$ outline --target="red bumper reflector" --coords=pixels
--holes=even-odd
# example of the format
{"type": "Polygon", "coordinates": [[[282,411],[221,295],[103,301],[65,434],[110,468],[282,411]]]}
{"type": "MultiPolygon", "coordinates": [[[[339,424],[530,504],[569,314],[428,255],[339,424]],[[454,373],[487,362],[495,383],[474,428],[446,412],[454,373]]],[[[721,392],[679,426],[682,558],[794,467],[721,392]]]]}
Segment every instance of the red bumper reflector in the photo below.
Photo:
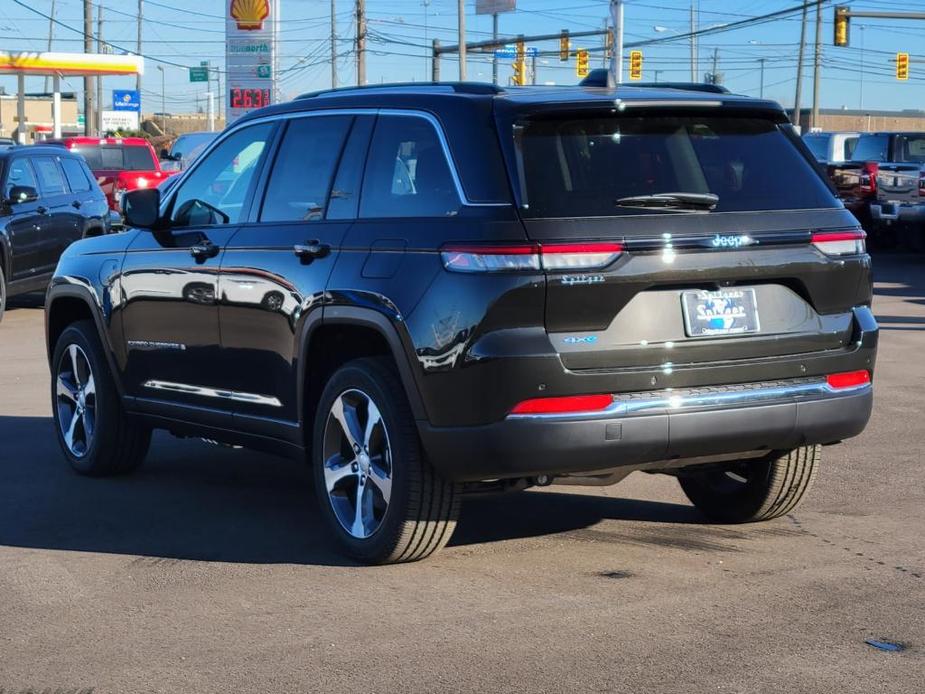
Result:
{"type": "Polygon", "coordinates": [[[580,396],[572,396],[540,398],[523,401],[514,407],[510,414],[559,414],[597,412],[605,409],[613,403],[613,397],[609,395],[584,395],[580,396]]]}
{"type": "Polygon", "coordinates": [[[871,380],[870,372],[866,370],[848,372],[829,375],[826,378],[827,383],[830,388],[837,389],[843,389],[854,388],[869,384],[871,380]]]}

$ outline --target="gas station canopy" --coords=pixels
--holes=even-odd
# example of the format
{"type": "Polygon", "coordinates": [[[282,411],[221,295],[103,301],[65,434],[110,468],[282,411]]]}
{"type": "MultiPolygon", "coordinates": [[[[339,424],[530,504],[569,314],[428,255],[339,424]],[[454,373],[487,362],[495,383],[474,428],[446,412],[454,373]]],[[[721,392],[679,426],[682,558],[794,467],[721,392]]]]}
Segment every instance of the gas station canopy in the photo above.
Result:
{"type": "Polygon", "coordinates": [[[144,60],[141,56],[131,55],[45,52],[16,52],[0,51],[0,74],[12,74],[18,77],[17,111],[19,123],[17,138],[20,143],[25,142],[25,76],[53,76],[53,137],[61,137],[61,110],[60,75],[79,76],[133,75],[144,73],[144,60]]]}

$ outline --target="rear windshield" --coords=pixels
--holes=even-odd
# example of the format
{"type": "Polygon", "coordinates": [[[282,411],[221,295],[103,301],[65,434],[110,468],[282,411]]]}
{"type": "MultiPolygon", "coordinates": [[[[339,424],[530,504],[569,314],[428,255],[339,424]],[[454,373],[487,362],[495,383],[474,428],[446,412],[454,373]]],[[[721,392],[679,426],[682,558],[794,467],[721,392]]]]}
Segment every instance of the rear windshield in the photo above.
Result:
{"type": "Polygon", "coordinates": [[[859,161],[869,161],[884,162],[888,161],[889,135],[861,135],[855,147],[852,158],[859,161]]]}
{"type": "Polygon", "coordinates": [[[99,146],[87,145],[82,145],[77,148],[70,150],[85,157],[90,170],[102,170],[152,171],[155,167],[149,148],[143,146],[135,145],[103,145],[99,146]]]}
{"type": "Polygon", "coordinates": [[[531,120],[514,127],[526,205],[523,215],[535,218],[614,216],[665,213],[665,208],[621,206],[618,199],[672,193],[712,194],[718,197],[714,212],[797,209],[834,207],[838,204],[818,173],[774,122],[764,119],[689,115],[685,116],[597,117],[531,120]]]}
{"type": "Polygon", "coordinates": [[[896,158],[896,162],[925,163],[925,133],[921,134],[917,134],[897,135],[895,144],[896,158]]]}
{"type": "Polygon", "coordinates": [[[810,135],[803,138],[804,142],[818,161],[824,161],[828,159],[828,146],[830,135],[810,135]]]}

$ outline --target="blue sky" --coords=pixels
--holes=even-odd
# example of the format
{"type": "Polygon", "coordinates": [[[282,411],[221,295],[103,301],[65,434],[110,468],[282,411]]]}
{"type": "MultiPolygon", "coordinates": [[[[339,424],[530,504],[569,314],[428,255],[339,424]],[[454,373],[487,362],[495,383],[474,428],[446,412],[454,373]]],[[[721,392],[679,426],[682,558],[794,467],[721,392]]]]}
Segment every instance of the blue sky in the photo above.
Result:
{"type": "MultiPolygon", "coordinates": [[[[915,55],[925,35],[925,22],[865,19],[852,21],[851,48],[832,47],[832,2],[824,4],[822,107],[860,109],[862,102],[860,71],[863,52],[863,109],[925,109],[925,50],[915,55]],[[894,81],[892,57],[897,50],[913,53],[912,79],[905,83],[894,81]]],[[[370,36],[367,74],[370,82],[424,80],[428,74],[427,46],[432,38],[455,44],[456,0],[400,0],[367,0],[370,36]]],[[[718,48],[718,68],[732,91],[758,96],[761,60],[765,59],[765,95],[789,106],[793,103],[800,24],[797,16],[700,38],[700,74],[709,69],[714,50],[718,48]]],[[[145,1],[144,54],[184,66],[207,60],[221,67],[224,60],[224,0],[151,0],[145,1]]],[[[281,54],[282,90],[286,96],[330,86],[329,23],[330,0],[282,0],[281,54]]],[[[575,31],[601,28],[609,10],[607,0],[518,0],[518,11],[500,16],[501,34],[553,33],[565,28],[575,31]]],[[[669,37],[689,29],[690,0],[625,0],[627,42],[669,37]]],[[[43,50],[47,45],[48,21],[9,0],[0,0],[0,47],[5,50],[43,50]]],[[[799,0],[698,0],[701,29],[798,5],[799,0]]],[[[689,44],[680,40],[644,48],[644,79],[668,80],[688,80],[690,75],[689,44]]],[[[129,48],[134,48],[136,0],[93,0],[104,7],[104,39],[129,48]]],[[[167,111],[185,112],[202,105],[203,88],[189,82],[185,68],[166,64],[167,111]]],[[[339,73],[342,84],[355,80],[352,40],[353,2],[337,0],[339,73]]],[[[541,57],[537,76],[540,82],[574,83],[574,64],[560,64],[557,56],[541,57]]],[[[852,9],[925,10],[925,0],[855,0],[852,9]]],[[[161,80],[153,60],[146,60],[145,110],[160,110],[161,80]]],[[[82,0],[56,0],[56,18],[75,29],[82,25],[82,0]]],[[[475,16],[475,0],[466,2],[470,41],[491,37],[491,17],[475,16]]],[[[80,51],[83,43],[79,34],[56,26],[54,50],[80,51]]],[[[491,80],[491,66],[486,57],[470,57],[469,79],[491,80]]],[[[810,105],[814,24],[809,29],[803,104],[810,105]]],[[[105,90],[133,87],[133,80],[106,77],[105,90]]],[[[453,59],[443,61],[443,77],[454,78],[458,68],[453,59]]],[[[28,6],[48,14],[52,0],[29,0],[28,6]]],[[[14,79],[0,76],[0,84],[9,92],[15,91],[14,79]]],[[[573,46],[592,48],[600,45],[595,38],[575,42],[573,46]]],[[[42,89],[41,78],[27,80],[27,91],[42,89]]],[[[501,63],[502,81],[512,72],[509,63],[501,63]]],[[[82,82],[73,78],[66,87],[79,92],[82,82]]],[[[558,50],[557,41],[537,46],[542,50],[558,50]]]]}

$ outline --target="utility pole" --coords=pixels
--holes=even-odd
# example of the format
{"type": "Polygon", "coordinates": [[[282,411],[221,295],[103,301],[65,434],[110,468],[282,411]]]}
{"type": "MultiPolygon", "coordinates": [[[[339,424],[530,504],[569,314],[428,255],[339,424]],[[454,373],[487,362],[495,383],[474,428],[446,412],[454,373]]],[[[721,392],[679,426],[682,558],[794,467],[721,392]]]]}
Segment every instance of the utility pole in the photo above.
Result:
{"type": "Polygon", "coordinates": [[[860,34],[861,38],[860,43],[860,60],[859,83],[859,109],[863,110],[864,96],[864,33],[865,25],[859,25],[860,34]]]}
{"type": "Polygon", "coordinates": [[[712,63],[711,79],[710,82],[715,85],[719,83],[717,75],[718,63],[718,47],[714,48],[712,63]]]}
{"type": "Polygon", "coordinates": [[[532,55],[531,58],[531,84],[535,86],[537,83],[537,55],[532,55]]]}
{"type": "Polygon", "coordinates": [[[794,111],[792,121],[797,127],[801,127],[801,104],[803,85],[803,68],[805,48],[805,43],[808,20],[808,3],[804,3],[802,10],[802,16],[800,42],[798,53],[796,87],[794,103],[794,111]]]}
{"type": "MultiPolygon", "coordinates": [[[[97,125],[98,133],[102,136],[103,130],[102,114],[103,110],[103,94],[102,90],[103,84],[103,79],[101,75],[96,78],[97,125]]],[[[103,7],[102,0],[99,0],[97,7],[97,53],[103,53],[103,7]]]]}
{"type": "Polygon", "coordinates": [[[760,98],[764,98],[764,88],[765,66],[766,58],[759,58],[760,68],[760,87],[759,94],[760,98]]]}
{"type": "Polygon", "coordinates": [[[467,58],[465,10],[465,4],[464,0],[458,0],[458,22],[459,66],[459,80],[464,82],[467,78],[466,62],[467,58]]]}
{"type": "Polygon", "coordinates": [[[367,31],[366,26],[365,0],[356,0],[356,48],[357,82],[358,86],[363,86],[367,84],[366,69],[366,35],[367,31]]]}
{"type": "Polygon", "coordinates": [[[610,72],[608,81],[612,87],[623,83],[623,59],[624,37],[624,11],[623,0],[611,0],[610,6],[614,31],[614,46],[611,58],[610,72]]]}
{"type": "MultiPolygon", "coordinates": [[[[498,46],[496,45],[493,49],[492,66],[493,84],[498,84],[499,78],[499,61],[496,52],[498,46]]],[[[499,33],[499,16],[497,12],[492,15],[492,28],[493,26],[492,36],[493,40],[497,41],[499,33]]]]}
{"type": "Polygon", "coordinates": [[[424,34],[425,56],[425,81],[427,80],[428,64],[430,58],[428,44],[428,23],[429,7],[431,3],[431,0],[423,0],[422,4],[424,8],[424,34]]]}
{"type": "Polygon", "coordinates": [[[330,40],[331,62],[331,85],[332,89],[337,87],[336,58],[336,0],[331,0],[330,5],[330,40]]]}
{"type": "MultiPolygon", "coordinates": [[[[91,76],[84,76],[84,102],[85,134],[89,136],[93,136],[95,128],[94,81],[91,76]]],[[[91,0],[84,0],[83,4],[84,18],[84,52],[88,54],[93,53],[93,19],[92,4],[91,0]]]]}
{"type": "MultiPolygon", "coordinates": [[[[136,55],[142,55],[142,39],[143,7],[143,0],[138,0],[137,9],[137,28],[136,55]]],[[[136,91],[138,91],[140,101],[141,97],[142,81],[142,76],[140,73],[136,75],[136,91]]]]}
{"type": "Polygon", "coordinates": [[[696,0],[692,0],[690,7],[690,75],[691,82],[700,82],[698,59],[698,51],[696,33],[698,25],[697,16],[696,0]]]}
{"type": "MultiPolygon", "coordinates": [[[[54,28],[56,0],[51,0],[51,5],[50,9],[48,39],[47,48],[48,52],[52,52],[53,40],[53,32],[54,28]]],[[[44,92],[47,93],[51,90],[51,76],[46,76],[45,81],[44,92]]]]}
{"type": "Polygon", "coordinates": [[[816,31],[814,61],[814,74],[813,97],[812,116],[810,125],[811,129],[817,127],[819,119],[819,100],[821,76],[822,30],[822,4],[823,0],[817,0],[816,5],[816,31]]]}

